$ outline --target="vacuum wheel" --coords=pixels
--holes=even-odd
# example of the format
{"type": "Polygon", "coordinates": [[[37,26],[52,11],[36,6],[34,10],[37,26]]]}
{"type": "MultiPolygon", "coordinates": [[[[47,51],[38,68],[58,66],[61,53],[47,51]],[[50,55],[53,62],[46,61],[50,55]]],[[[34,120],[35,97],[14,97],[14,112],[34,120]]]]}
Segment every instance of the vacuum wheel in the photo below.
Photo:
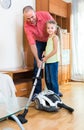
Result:
{"type": "Polygon", "coordinates": [[[34,101],[35,103],[35,108],[39,110],[40,108],[41,110],[41,105],[39,99],[37,98],[36,97],[34,101]]]}

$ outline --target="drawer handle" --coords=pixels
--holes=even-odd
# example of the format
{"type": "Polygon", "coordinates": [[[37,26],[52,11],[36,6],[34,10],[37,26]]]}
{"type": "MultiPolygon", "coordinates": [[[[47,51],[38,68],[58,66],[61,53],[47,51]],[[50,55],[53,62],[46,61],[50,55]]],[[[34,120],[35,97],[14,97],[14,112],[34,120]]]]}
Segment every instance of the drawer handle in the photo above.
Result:
{"type": "Polygon", "coordinates": [[[27,91],[27,88],[22,88],[21,91],[27,91]]]}

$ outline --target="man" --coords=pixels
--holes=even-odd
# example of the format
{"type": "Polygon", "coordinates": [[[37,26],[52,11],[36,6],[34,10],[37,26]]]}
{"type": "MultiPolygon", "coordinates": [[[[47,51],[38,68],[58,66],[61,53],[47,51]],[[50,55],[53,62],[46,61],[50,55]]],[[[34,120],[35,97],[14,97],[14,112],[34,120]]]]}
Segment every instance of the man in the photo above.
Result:
{"type": "MultiPolygon", "coordinates": [[[[46,43],[48,38],[48,35],[46,31],[46,22],[49,20],[53,20],[53,18],[49,13],[45,11],[41,11],[35,12],[33,8],[31,6],[28,6],[24,7],[23,11],[24,19],[25,23],[24,21],[24,28],[27,38],[28,41],[32,52],[34,56],[34,76],[35,78],[38,68],[38,66],[39,68],[42,62],[41,60],[43,51],[45,50],[46,43]]],[[[35,89],[34,94],[39,94],[41,92],[42,88],[41,80],[38,80],[38,82],[35,89]]],[[[59,95],[62,96],[62,94],[59,95]]]]}

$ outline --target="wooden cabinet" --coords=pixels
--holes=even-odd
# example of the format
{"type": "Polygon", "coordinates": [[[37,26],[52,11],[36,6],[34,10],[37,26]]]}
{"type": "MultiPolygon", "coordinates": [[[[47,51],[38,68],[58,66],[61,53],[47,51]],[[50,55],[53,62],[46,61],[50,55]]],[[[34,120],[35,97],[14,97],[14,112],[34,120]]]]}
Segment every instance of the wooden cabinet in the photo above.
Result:
{"type": "Polygon", "coordinates": [[[59,84],[66,82],[70,80],[70,70],[71,72],[70,67],[71,67],[70,62],[70,58],[71,60],[70,55],[71,51],[70,42],[70,21],[71,7],[71,3],[67,3],[61,0],[36,0],[36,10],[39,11],[49,11],[50,13],[56,21],[59,26],[65,31],[63,33],[62,31],[61,47],[61,51],[60,49],[61,54],[59,66],[59,75],[58,73],[59,84]]]}
{"type": "Polygon", "coordinates": [[[11,71],[13,70],[3,72],[11,76],[13,80],[16,87],[17,93],[16,91],[16,96],[21,96],[28,97],[30,92],[32,88],[32,69],[34,68],[30,67],[26,67],[28,68],[19,68],[15,70],[11,71]]]}

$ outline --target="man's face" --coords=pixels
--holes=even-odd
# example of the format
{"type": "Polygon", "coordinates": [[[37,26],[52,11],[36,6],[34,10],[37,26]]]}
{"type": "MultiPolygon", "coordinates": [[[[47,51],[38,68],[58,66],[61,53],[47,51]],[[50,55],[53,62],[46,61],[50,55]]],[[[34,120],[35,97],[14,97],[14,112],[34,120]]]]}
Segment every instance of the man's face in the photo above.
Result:
{"type": "Polygon", "coordinates": [[[24,19],[27,21],[32,24],[36,24],[36,15],[34,11],[32,10],[27,11],[29,12],[24,12],[24,19]]]}

